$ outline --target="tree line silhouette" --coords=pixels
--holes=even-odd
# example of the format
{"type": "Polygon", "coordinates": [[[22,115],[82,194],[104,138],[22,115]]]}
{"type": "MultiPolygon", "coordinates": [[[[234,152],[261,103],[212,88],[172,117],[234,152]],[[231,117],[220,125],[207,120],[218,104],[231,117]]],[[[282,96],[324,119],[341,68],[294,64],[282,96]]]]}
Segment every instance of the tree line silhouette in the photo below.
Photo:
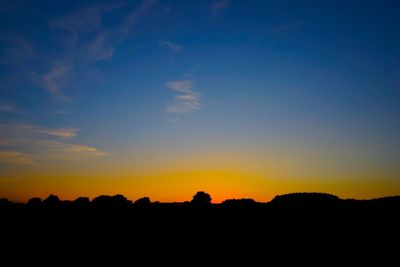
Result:
{"type": "Polygon", "coordinates": [[[249,209],[265,207],[280,209],[306,209],[311,208],[315,209],[338,208],[400,208],[400,196],[383,197],[369,200],[341,199],[335,195],[324,193],[294,193],[279,195],[274,198],[269,202],[257,202],[251,198],[233,199],[228,199],[218,204],[214,204],[210,195],[202,191],[198,191],[193,197],[191,201],[168,203],[152,202],[149,197],[144,197],[140,198],[135,201],[128,200],[125,196],[118,194],[112,196],[108,195],[101,195],[91,200],[87,197],[79,197],[73,201],[67,200],[61,200],[58,196],[51,194],[43,200],[38,197],[33,197],[26,203],[16,203],[4,198],[0,200],[0,208],[11,208],[25,206],[23,207],[37,208],[41,207],[48,208],[98,208],[117,209],[140,208],[163,207],[185,207],[208,208],[219,207],[226,208],[249,209]]]}
{"type": "Polygon", "coordinates": [[[173,255],[182,255],[183,248],[189,249],[199,257],[213,251],[220,253],[220,248],[239,248],[238,253],[243,253],[245,248],[268,244],[285,252],[289,246],[294,250],[305,249],[305,254],[310,253],[305,243],[311,239],[317,249],[340,242],[348,245],[348,250],[352,251],[354,247],[366,244],[373,238],[378,240],[377,244],[384,244],[384,238],[390,237],[397,241],[395,237],[399,232],[400,196],[389,197],[367,200],[341,199],[334,195],[322,193],[294,193],[277,196],[268,202],[258,202],[252,199],[228,199],[219,204],[212,203],[212,198],[208,193],[200,191],[195,194],[191,200],[178,203],[165,203],[153,201],[148,197],[143,197],[133,201],[120,194],[114,195],[102,195],[94,198],[80,197],[74,200],[62,200],[53,194],[44,199],[32,198],[26,203],[17,203],[4,199],[0,199],[0,226],[3,244],[13,244],[12,249],[23,247],[37,249],[40,256],[50,248],[59,251],[67,251],[69,256],[80,245],[83,252],[90,248],[96,248],[104,252],[95,254],[108,254],[114,247],[121,254],[120,249],[129,249],[128,256],[135,250],[131,247],[134,243],[141,249],[151,254],[153,258],[158,258],[159,253],[169,248],[173,250],[173,255]],[[175,243],[181,244],[180,250],[175,247],[175,243]],[[209,245],[215,245],[213,250],[209,245]]]}

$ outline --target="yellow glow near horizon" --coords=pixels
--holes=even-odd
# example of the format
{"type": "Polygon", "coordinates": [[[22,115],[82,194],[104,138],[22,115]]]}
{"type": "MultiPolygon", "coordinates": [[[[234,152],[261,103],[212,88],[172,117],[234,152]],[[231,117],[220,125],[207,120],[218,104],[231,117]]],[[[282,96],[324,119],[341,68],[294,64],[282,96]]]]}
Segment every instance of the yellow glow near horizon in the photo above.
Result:
{"type": "Polygon", "coordinates": [[[237,198],[251,198],[262,202],[271,200],[275,195],[293,192],[325,192],[338,195],[343,198],[354,198],[365,199],[398,194],[399,182],[391,180],[378,181],[374,180],[369,181],[363,180],[338,180],[333,178],[324,180],[288,179],[281,178],[277,179],[266,178],[250,175],[219,171],[198,171],[194,172],[173,172],[160,175],[152,175],[145,177],[128,176],[124,177],[53,176],[23,177],[3,181],[0,190],[0,195],[12,200],[25,201],[32,197],[37,196],[43,198],[47,197],[50,193],[57,194],[60,198],[72,200],[80,196],[86,196],[93,198],[102,194],[122,194],[132,200],[147,196],[153,201],[170,202],[190,201],[196,191],[206,191],[211,195],[214,203],[218,203],[226,199],[237,198]]]}
{"type": "Polygon", "coordinates": [[[0,179],[0,197],[5,197],[12,200],[25,201],[34,196],[45,198],[51,193],[56,194],[62,198],[72,200],[80,196],[94,197],[104,194],[122,194],[132,200],[147,196],[153,201],[172,202],[189,201],[197,191],[206,191],[211,195],[214,203],[233,198],[252,198],[258,201],[270,201],[275,195],[296,192],[324,192],[338,195],[343,198],[371,198],[400,194],[400,183],[396,178],[396,171],[383,171],[374,167],[355,170],[344,170],[323,162],[317,157],[305,156],[287,153],[283,154],[276,153],[269,155],[250,148],[248,150],[206,151],[198,151],[182,153],[166,151],[144,151],[107,157],[91,161],[68,163],[30,165],[20,169],[14,169],[0,179]]]}

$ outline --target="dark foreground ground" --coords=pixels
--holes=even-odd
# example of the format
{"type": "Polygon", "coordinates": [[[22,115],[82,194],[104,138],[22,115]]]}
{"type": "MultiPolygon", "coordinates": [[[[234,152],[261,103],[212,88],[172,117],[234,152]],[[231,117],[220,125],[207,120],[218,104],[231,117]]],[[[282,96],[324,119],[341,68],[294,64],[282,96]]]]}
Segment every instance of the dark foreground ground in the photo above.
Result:
{"type": "MultiPolygon", "coordinates": [[[[264,259],[282,254],[281,261],[293,260],[298,256],[311,260],[323,256],[327,262],[349,257],[363,261],[377,257],[382,265],[385,261],[398,258],[399,253],[400,221],[400,196],[367,201],[343,200],[327,195],[291,194],[276,198],[268,203],[258,203],[251,200],[232,200],[217,204],[188,202],[184,203],[151,203],[146,200],[133,203],[124,201],[108,201],[40,202],[27,204],[3,203],[0,207],[2,252],[4,256],[17,252],[20,256],[13,258],[15,262],[26,259],[23,255],[33,251],[33,260],[57,254],[58,259],[67,261],[80,254],[96,261],[111,257],[116,260],[132,256],[146,258],[147,263],[158,263],[159,259],[169,262],[190,255],[199,261],[214,257],[231,261],[237,258],[264,259]]],[[[186,265],[197,265],[192,262],[186,265]]]]}

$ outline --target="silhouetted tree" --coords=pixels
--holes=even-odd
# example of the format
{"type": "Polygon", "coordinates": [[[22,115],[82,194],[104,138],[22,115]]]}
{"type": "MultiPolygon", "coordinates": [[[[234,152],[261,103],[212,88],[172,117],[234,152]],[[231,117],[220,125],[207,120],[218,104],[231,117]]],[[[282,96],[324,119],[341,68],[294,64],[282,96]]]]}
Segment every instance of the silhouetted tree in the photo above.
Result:
{"type": "Polygon", "coordinates": [[[135,205],[133,206],[140,207],[146,207],[150,205],[151,203],[150,198],[148,197],[145,197],[141,198],[137,200],[133,203],[135,205]]]}
{"type": "Polygon", "coordinates": [[[73,201],[75,202],[73,202],[75,206],[82,207],[88,207],[90,205],[90,201],[88,197],[78,197],[78,198],[73,201]]]}
{"type": "Polygon", "coordinates": [[[201,206],[206,206],[211,204],[211,200],[212,200],[211,196],[209,194],[202,191],[199,191],[194,195],[192,201],[190,202],[194,205],[201,206]]]}
{"type": "Polygon", "coordinates": [[[122,206],[126,207],[132,204],[132,201],[129,200],[124,196],[120,194],[119,194],[112,196],[113,203],[118,206],[119,206],[123,207],[122,206]]]}
{"type": "Polygon", "coordinates": [[[337,196],[325,193],[289,193],[291,194],[280,195],[276,196],[271,202],[272,205],[282,207],[305,208],[327,207],[331,206],[337,206],[341,201],[337,196]]]}
{"type": "Polygon", "coordinates": [[[222,202],[222,206],[227,207],[233,208],[237,208],[240,207],[240,208],[244,207],[248,208],[249,207],[253,207],[257,205],[258,204],[255,200],[251,199],[247,199],[243,198],[244,199],[228,199],[222,202]]]}
{"type": "Polygon", "coordinates": [[[95,207],[101,207],[103,208],[108,207],[106,208],[115,207],[128,207],[131,203],[131,201],[127,200],[127,198],[122,195],[118,194],[113,196],[106,195],[102,195],[97,197],[92,200],[92,205],[95,207]]]}
{"type": "Polygon", "coordinates": [[[42,204],[42,202],[41,198],[37,197],[34,197],[30,199],[29,198],[28,205],[33,206],[38,206],[42,204]]]}
{"type": "Polygon", "coordinates": [[[52,194],[48,196],[43,202],[44,205],[49,206],[57,206],[61,204],[61,201],[58,196],[52,194]]]}
{"type": "Polygon", "coordinates": [[[101,195],[99,196],[94,198],[91,203],[95,207],[106,207],[111,205],[112,201],[112,197],[108,195],[101,195]]]}

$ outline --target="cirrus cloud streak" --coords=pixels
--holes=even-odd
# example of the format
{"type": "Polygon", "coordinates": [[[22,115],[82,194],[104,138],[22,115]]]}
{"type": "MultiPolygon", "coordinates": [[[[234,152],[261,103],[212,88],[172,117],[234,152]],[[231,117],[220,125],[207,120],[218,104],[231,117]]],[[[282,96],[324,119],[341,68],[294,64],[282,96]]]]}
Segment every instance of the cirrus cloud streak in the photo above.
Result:
{"type": "Polygon", "coordinates": [[[74,128],[59,128],[43,127],[25,124],[0,124],[0,163],[7,164],[32,165],[35,164],[44,164],[56,161],[79,161],[106,156],[108,154],[95,147],[85,145],[77,144],[73,141],[77,134],[78,129],[74,128]]]}
{"type": "Polygon", "coordinates": [[[166,112],[174,114],[184,114],[192,112],[192,111],[200,109],[201,105],[201,94],[193,89],[193,81],[189,80],[177,80],[175,81],[171,81],[164,84],[169,89],[175,92],[173,99],[165,108],[166,112]]]}

